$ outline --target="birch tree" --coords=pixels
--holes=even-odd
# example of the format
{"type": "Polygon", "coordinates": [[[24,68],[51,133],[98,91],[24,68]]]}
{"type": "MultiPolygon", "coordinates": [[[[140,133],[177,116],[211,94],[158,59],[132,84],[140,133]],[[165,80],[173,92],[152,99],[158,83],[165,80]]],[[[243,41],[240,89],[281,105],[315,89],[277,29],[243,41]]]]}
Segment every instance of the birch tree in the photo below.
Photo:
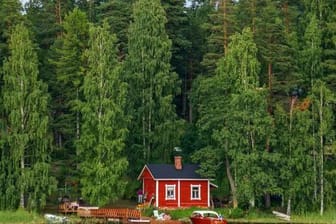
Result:
{"type": "Polygon", "coordinates": [[[178,90],[177,74],[171,71],[171,43],[165,29],[165,25],[167,21],[164,10],[159,0],[141,0],[134,3],[133,14],[134,21],[130,26],[128,38],[128,54],[125,65],[125,70],[129,87],[129,96],[130,102],[128,110],[132,116],[132,124],[130,144],[130,149],[134,162],[139,162],[139,170],[142,163],[139,160],[140,157],[143,161],[162,161],[166,162],[170,161],[170,155],[174,147],[179,144],[181,126],[181,122],[177,118],[173,104],[173,99],[178,90]]]}
{"type": "Polygon", "coordinates": [[[325,83],[319,80],[313,85],[312,92],[312,102],[315,108],[314,114],[316,125],[317,131],[317,135],[315,139],[318,150],[319,150],[318,155],[319,182],[320,198],[320,215],[323,215],[325,208],[325,175],[324,177],[325,169],[325,151],[328,145],[331,145],[334,138],[334,133],[332,128],[334,123],[333,111],[332,109],[335,102],[335,97],[333,93],[327,88],[325,83]]]}
{"type": "Polygon", "coordinates": [[[28,208],[33,209],[41,208],[45,205],[48,193],[50,194],[55,185],[54,179],[50,175],[50,137],[48,133],[49,118],[48,103],[49,98],[46,85],[38,80],[38,63],[36,53],[28,31],[21,23],[15,27],[11,35],[9,45],[10,55],[4,63],[4,74],[3,101],[5,112],[7,118],[8,134],[8,159],[13,165],[12,170],[8,170],[9,179],[12,186],[8,186],[8,193],[15,193],[7,198],[17,197],[20,207],[28,206],[28,208]],[[19,193],[19,195],[14,194],[19,193]]]}
{"type": "Polygon", "coordinates": [[[117,59],[117,54],[116,37],[110,33],[108,24],[104,23],[102,27],[90,27],[90,35],[89,48],[86,52],[89,67],[84,82],[84,102],[81,104],[83,121],[82,132],[77,148],[80,159],[80,163],[82,191],[83,196],[88,199],[93,204],[97,204],[101,206],[107,203],[111,200],[114,201],[124,194],[126,182],[122,177],[127,169],[128,163],[124,153],[126,136],[128,132],[127,127],[127,117],[125,116],[126,94],[126,83],[121,80],[121,66],[117,59]]]}

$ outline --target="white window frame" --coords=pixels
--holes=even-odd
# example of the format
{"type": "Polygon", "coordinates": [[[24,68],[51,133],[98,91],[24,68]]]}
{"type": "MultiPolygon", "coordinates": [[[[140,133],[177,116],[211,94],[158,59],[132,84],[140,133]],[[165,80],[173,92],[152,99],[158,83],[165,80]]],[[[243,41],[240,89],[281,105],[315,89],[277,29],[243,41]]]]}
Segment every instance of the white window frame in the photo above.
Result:
{"type": "Polygon", "coordinates": [[[168,200],[175,200],[176,198],[176,185],[166,184],[165,187],[165,199],[168,200]]]}
{"type": "Polygon", "coordinates": [[[190,185],[190,199],[193,200],[201,200],[201,185],[192,185],[194,184],[190,185]],[[197,187],[198,197],[194,197],[194,189],[196,190],[197,187]]]}

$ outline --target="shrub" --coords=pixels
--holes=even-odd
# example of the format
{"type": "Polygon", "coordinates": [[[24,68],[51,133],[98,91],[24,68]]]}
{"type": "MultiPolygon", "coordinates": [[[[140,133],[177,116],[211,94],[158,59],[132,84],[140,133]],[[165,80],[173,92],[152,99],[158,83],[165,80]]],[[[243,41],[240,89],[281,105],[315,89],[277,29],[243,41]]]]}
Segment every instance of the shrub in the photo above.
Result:
{"type": "Polygon", "coordinates": [[[229,218],[235,218],[233,219],[239,218],[243,218],[244,216],[244,211],[240,208],[233,208],[235,209],[231,209],[229,212],[229,218]]]}

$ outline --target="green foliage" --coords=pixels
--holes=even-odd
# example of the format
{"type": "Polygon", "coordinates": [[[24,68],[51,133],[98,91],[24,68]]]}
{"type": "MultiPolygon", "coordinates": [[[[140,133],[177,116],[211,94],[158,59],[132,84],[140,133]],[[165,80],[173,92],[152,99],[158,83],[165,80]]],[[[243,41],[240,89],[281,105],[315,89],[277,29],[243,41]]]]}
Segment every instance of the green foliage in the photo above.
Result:
{"type": "Polygon", "coordinates": [[[116,34],[117,38],[117,45],[119,50],[118,54],[119,60],[124,60],[127,53],[127,33],[129,25],[131,20],[132,8],[132,4],[135,0],[105,0],[96,5],[96,9],[97,13],[96,18],[97,16],[97,22],[101,24],[103,21],[107,21],[110,26],[111,32],[116,34]]]}
{"type": "MultiPolygon", "coordinates": [[[[54,67],[54,77],[52,77],[53,85],[51,86],[52,96],[53,123],[52,124],[56,146],[65,160],[71,165],[67,167],[67,177],[63,178],[65,180],[77,175],[76,172],[76,158],[75,141],[80,137],[80,125],[81,127],[80,113],[77,102],[83,98],[82,89],[84,76],[83,72],[86,66],[86,63],[83,58],[83,53],[87,47],[88,37],[88,29],[89,27],[88,20],[84,12],[81,11],[77,8],[76,8],[66,16],[62,25],[63,33],[55,42],[52,48],[50,62],[54,67]]],[[[60,182],[61,186],[65,184],[70,184],[60,182]]]]}
{"type": "Polygon", "coordinates": [[[251,202],[261,208],[265,196],[277,196],[282,209],[289,201],[293,211],[301,213],[335,207],[335,133],[334,108],[336,37],[336,1],[316,0],[291,1],[287,0],[192,0],[189,7],[184,7],[185,0],[83,0],[69,1],[31,0],[22,8],[19,0],[0,0],[0,85],[2,92],[0,105],[0,209],[17,208],[25,190],[28,209],[43,207],[54,184],[52,176],[56,176],[63,190],[71,188],[71,197],[84,195],[99,205],[123,196],[130,199],[141,184],[136,178],[145,163],[170,163],[174,147],[182,148],[183,161],[200,163],[200,175],[211,177],[219,187],[211,196],[239,198],[241,208],[251,202]],[[10,35],[15,26],[24,21],[30,39],[9,45],[10,35]],[[13,80],[23,75],[28,88],[21,91],[13,80]],[[100,39],[109,47],[102,50],[95,43],[102,36],[110,36],[100,39]],[[98,88],[98,76],[109,83],[107,88],[98,88]],[[109,26],[93,27],[89,38],[89,22],[101,26],[106,20],[109,26]],[[21,111],[17,109],[20,105],[29,112],[20,121],[21,111]],[[177,117],[181,117],[189,122],[187,126],[177,117]],[[120,185],[114,185],[117,179],[122,180],[120,185]],[[99,110],[105,115],[99,119],[99,110]],[[95,186],[101,179],[106,182],[95,186]],[[132,183],[125,187],[125,180],[132,183]],[[50,156],[50,147],[55,149],[50,156]],[[132,166],[127,167],[127,159],[132,166]],[[229,196],[228,185],[232,189],[229,196]]]}
{"type": "Polygon", "coordinates": [[[312,123],[310,119],[311,114],[308,110],[302,111],[293,104],[288,113],[279,107],[275,110],[275,125],[280,128],[275,131],[275,135],[279,137],[279,139],[274,146],[280,155],[281,160],[279,162],[279,185],[282,189],[282,192],[285,196],[285,198],[294,198],[293,207],[298,210],[300,209],[298,205],[302,204],[302,200],[309,201],[312,203],[312,197],[314,185],[313,160],[311,156],[312,152],[311,151],[314,141],[310,132],[312,127],[312,123]],[[298,198],[297,195],[301,195],[298,198]]]}
{"type": "Polygon", "coordinates": [[[179,145],[179,140],[183,130],[183,122],[177,119],[174,107],[172,103],[178,89],[177,75],[171,71],[171,67],[170,63],[171,57],[171,43],[165,30],[165,25],[167,21],[165,14],[159,0],[151,0],[149,1],[141,0],[135,3],[133,13],[134,22],[130,26],[128,38],[128,54],[125,65],[125,70],[129,87],[129,110],[131,117],[132,115],[129,153],[136,157],[130,158],[130,162],[136,164],[141,164],[134,167],[139,171],[142,166],[144,161],[154,161],[169,162],[171,153],[174,147],[179,145]]]}
{"type": "Polygon", "coordinates": [[[8,55],[9,54],[8,43],[10,34],[14,26],[18,24],[23,21],[23,17],[20,12],[22,8],[21,4],[19,0],[2,0],[0,3],[0,72],[4,60],[8,55]]]}
{"type": "Polygon", "coordinates": [[[80,158],[80,164],[82,192],[83,196],[89,200],[91,204],[96,204],[100,206],[104,205],[110,201],[115,201],[123,195],[126,182],[122,179],[123,175],[127,168],[128,163],[123,151],[125,147],[125,141],[127,134],[127,118],[125,115],[126,91],[126,85],[121,79],[120,64],[117,59],[116,45],[115,44],[116,40],[115,36],[110,34],[108,24],[104,23],[102,27],[91,27],[90,34],[89,48],[86,52],[88,64],[88,69],[84,81],[83,89],[84,93],[84,100],[81,104],[82,120],[83,118],[82,132],[78,144],[77,151],[80,158]]]}
{"type": "Polygon", "coordinates": [[[11,36],[9,47],[11,54],[4,63],[4,77],[3,100],[8,129],[7,136],[8,141],[6,145],[11,154],[4,153],[10,163],[7,172],[9,184],[3,191],[12,195],[5,195],[3,208],[17,208],[17,204],[16,200],[20,199],[20,206],[23,207],[25,202],[24,195],[28,198],[27,205],[29,209],[38,209],[44,207],[46,202],[47,197],[55,187],[55,182],[54,178],[49,176],[50,162],[51,141],[48,131],[49,126],[48,105],[49,96],[46,91],[47,89],[45,84],[38,80],[38,64],[36,52],[35,53],[28,29],[21,24],[15,27],[11,36]]]}
{"type": "Polygon", "coordinates": [[[218,1],[213,1],[208,2],[209,6],[208,21],[202,25],[206,29],[208,35],[206,39],[206,51],[203,58],[202,63],[204,70],[204,75],[214,75],[216,70],[216,66],[219,59],[225,55],[228,51],[228,43],[229,45],[231,35],[233,35],[235,31],[235,20],[233,16],[235,13],[235,1],[227,0],[222,0],[218,1]]]}
{"type": "Polygon", "coordinates": [[[231,218],[235,219],[239,218],[243,218],[245,214],[243,210],[240,208],[234,208],[230,210],[229,213],[228,217],[231,218]]]}
{"type": "Polygon", "coordinates": [[[221,158],[217,155],[221,152],[218,152],[220,151],[213,148],[209,147],[207,148],[203,148],[195,152],[191,157],[193,162],[197,164],[200,164],[200,168],[197,172],[203,177],[212,178],[210,179],[216,178],[216,171],[218,171],[220,167],[221,163],[221,158]]]}
{"type": "Polygon", "coordinates": [[[306,81],[311,87],[316,79],[322,78],[322,65],[321,67],[322,45],[321,47],[322,36],[319,21],[314,14],[311,18],[309,23],[306,29],[305,36],[304,35],[305,41],[304,49],[302,52],[302,60],[303,70],[305,75],[306,81]]]}

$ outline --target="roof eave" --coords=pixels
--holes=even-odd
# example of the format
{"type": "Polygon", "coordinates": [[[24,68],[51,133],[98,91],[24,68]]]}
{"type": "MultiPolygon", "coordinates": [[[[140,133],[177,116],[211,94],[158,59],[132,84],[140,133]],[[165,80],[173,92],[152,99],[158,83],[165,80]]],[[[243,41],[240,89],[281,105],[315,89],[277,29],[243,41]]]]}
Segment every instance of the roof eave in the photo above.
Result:
{"type": "Polygon", "coordinates": [[[147,169],[153,179],[155,180],[157,178],[155,178],[147,165],[145,165],[137,178],[137,180],[141,180],[140,179],[142,175],[145,170],[146,169],[147,169]]]}

